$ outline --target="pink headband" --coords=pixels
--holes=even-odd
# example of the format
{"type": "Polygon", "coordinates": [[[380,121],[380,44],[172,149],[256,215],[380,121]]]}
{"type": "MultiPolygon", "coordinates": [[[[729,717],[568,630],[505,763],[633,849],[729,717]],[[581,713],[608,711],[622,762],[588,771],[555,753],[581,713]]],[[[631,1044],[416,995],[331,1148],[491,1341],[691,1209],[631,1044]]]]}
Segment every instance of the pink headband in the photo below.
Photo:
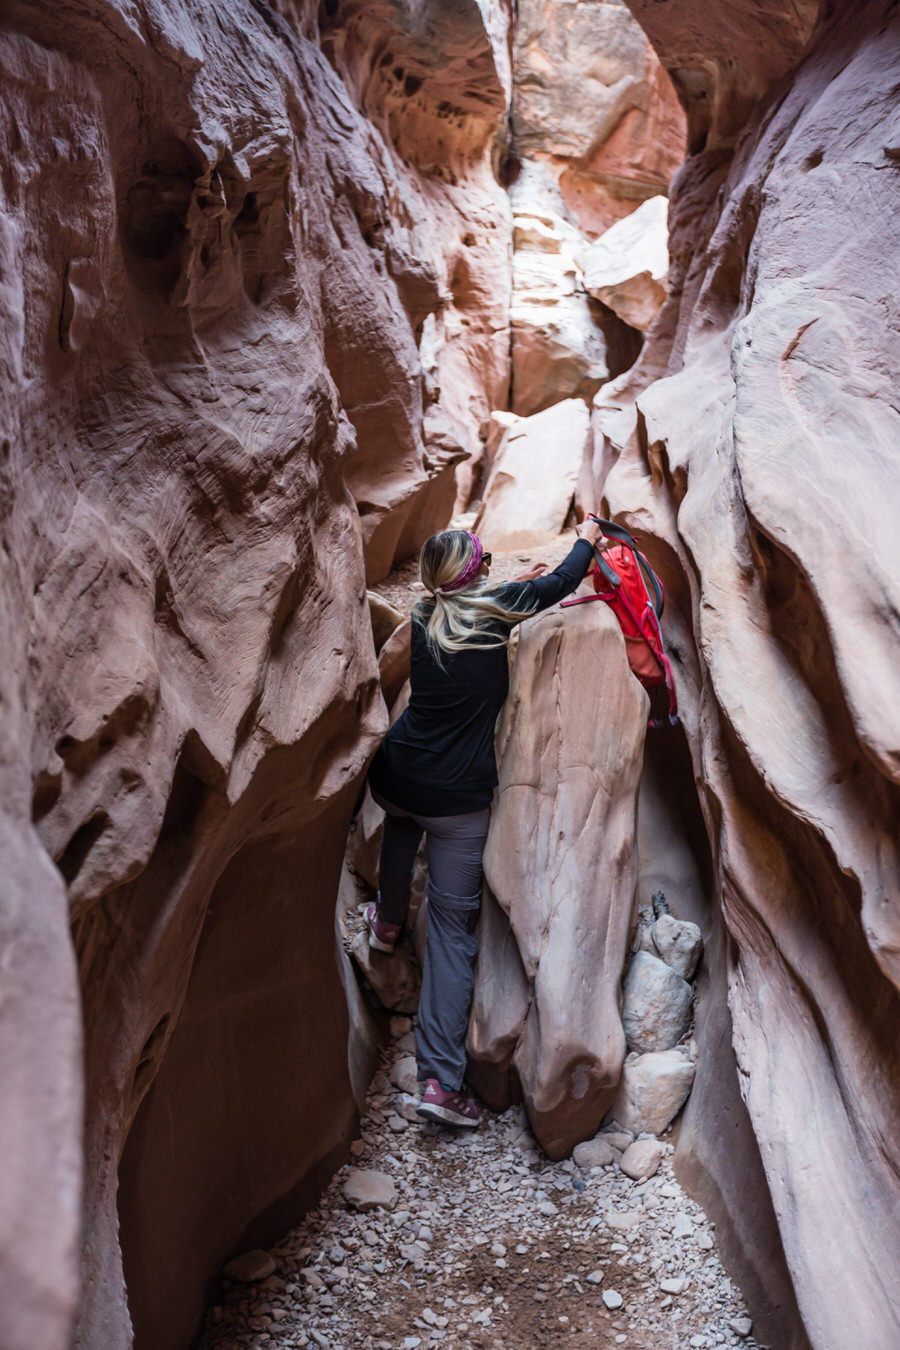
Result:
{"type": "Polygon", "coordinates": [[[443,592],[450,592],[460,589],[466,585],[475,577],[482,563],[484,552],[481,542],[478,537],[469,531],[466,531],[473,544],[473,555],[459,576],[453,581],[438,588],[443,592]]]}

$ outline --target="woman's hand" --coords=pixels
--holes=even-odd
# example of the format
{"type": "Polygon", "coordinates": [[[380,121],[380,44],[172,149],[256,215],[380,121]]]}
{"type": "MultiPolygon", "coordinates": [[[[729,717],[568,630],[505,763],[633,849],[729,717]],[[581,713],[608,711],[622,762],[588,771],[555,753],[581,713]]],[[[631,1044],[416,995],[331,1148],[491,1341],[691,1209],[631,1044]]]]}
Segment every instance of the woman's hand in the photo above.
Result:
{"type": "Polygon", "coordinates": [[[584,521],[578,525],[576,531],[579,537],[584,539],[595,547],[602,549],[607,546],[607,542],[598,523],[592,517],[586,517],[584,521]]]}
{"type": "Polygon", "coordinates": [[[515,582],[526,582],[537,578],[543,575],[547,570],[548,564],[544,562],[539,562],[534,564],[523,573],[510,579],[515,582]]]}

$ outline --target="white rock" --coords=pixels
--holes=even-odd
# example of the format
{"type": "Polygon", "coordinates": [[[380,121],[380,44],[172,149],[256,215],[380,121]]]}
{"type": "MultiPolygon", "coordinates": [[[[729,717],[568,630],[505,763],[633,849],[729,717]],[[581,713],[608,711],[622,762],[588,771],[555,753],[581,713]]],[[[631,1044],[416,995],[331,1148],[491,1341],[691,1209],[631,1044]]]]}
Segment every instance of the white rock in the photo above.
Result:
{"type": "Polygon", "coordinates": [[[672,1294],[680,1294],[683,1290],[685,1286],[685,1281],[684,1277],[671,1277],[660,1280],[660,1287],[662,1291],[672,1294]]]}
{"type": "Polygon", "coordinates": [[[634,1227],[642,1221],[643,1216],[639,1211],[633,1210],[618,1211],[614,1210],[608,1210],[606,1216],[606,1222],[609,1227],[621,1231],[627,1231],[634,1227]]]}
{"type": "Polygon", "coordinates": [[[578,253],[578,261],[583,271],[585,288],[590,294],[604,303],[629,325],[642,331],[649,329],[666,297],[666,279],[669,265],[667,220],[668,200],[664,195],[649,199],[628,216],[614,224],[592,244],[578,253]]]}
{"type": "Polygon", "coordinates": [[[397,1190],[394,1182],[388,1175],[374,1170],[362,1169],[351,1172],[342,1188],[344,1197],[349,1205],[362,1212],[377,1209],[392,1209],[397,1199],[397,1190]]]}
{"type": "Polygon", "coordinates": [[[672,1230],[672,1236],[677,1239],[680,1239],[693,1236],[695,1232],[694,1224],[688,1215],[684,1213],[677,1213],[672,1230]]]}
{"type": "Polygon", "coordinates": [[[497,453],[484,493],[483,505],[474,524],[474,531],[490,541],[494,550],[509,550],[548,542],[560,533],[570,509],[589,433],[589,410],[581,399],[567,399],[531,417],[521,419],[507,432],[497,453]]]}
{"type": "Polygon", "coordinates": [[[703,949],[702,935],[699,926],[693,923],[676,919],[670,914],[663,914],[653,925],[651,931],[653,944],[661,959],[686,980],[691,980],[703,949]]]}
{"type": "Polygon", "coordinates": [[[585,1169],[607,1166],[615,1160],[617,1153],[615,1148],[607,1136],[597,1135],[594,1139],[578,1144],[573,1151],[572,1157],[574,1162],[580,1167],[585,1169]]]}
{"type": "Polygon", "coordinates": [[[730,1328],[741,1338],[745,1338],[751,1334],[752,1330],[752,1320],[748,1317],[738,1317],[731,1320],[729,1323],[730,1328]]]}
{"type": "Polygon", "coordinates": [[[623,983],[622,1021],[629,1048],[640,1053],[669,1050],[676,1045],[690,1025],[692,996],[691,986],[663,961],[647,952],[639,951],[632,959],[623,983]]]}
{"type": "Polygon", "coordinates": [[[624,1151],[634,1140],[634,1132],[623,1129],[620,1122],[614,1121],[610,1126],[604,1126],[601,1135],[615,1150],[624,1151]]]}
{"type": "Polygon", "coordinates": [[[613,1110],[617,1119],[638,1131],[659,1134],[673,1120],[689,1094],[695,1073],[694,1065],[675,1050],[637,1055],[626,1060],[613,1110]]]}
{"type": "Polygon", "coordinates": [[[619,1167],[624,1174],[635,1180],[641,1180],[653,1176],[657,1171],[664,1155],[664,1147],[657,1139],[649,1138],[632,1143],[625,1151],[619,1160],[619,1167]]]}
{"type": "Polygon", "coordinates": [[[510,191],[514,224],[510,318],[512,355],[513,411],[529,416],[572,394],[589,400],[608,376],[604,335],[593,316],[587,294],[581,284],[576,256],[586,243],[585,236],[559,213],[539,166],[523,164],[523,174],[510,191]]]}
{"type": "Polygon", "coordinates": [[[586,1276],[586,1282],[596,1286],[601,1283],[603,1278],[603,1273],[599,1270],[594,1270],[586,1276]]]}
{"type": "Polygon", "coordinates": [[[265,1280],[274,1273],[276,1266],[274,1259],[265,1251],[254,1249],[236,1256],[223,1267],[223,1274],[226,1278],[247,1283],[265,1280]]]}
{"type": "Polygon", "coordinates": [[[612,1310],[617,1309],[622,1307],[624,1301],[621,1295],[614,1289],[608,1289],[603,1291],[602,1298],[604,1303],[608,1309],[612,1310]]]}

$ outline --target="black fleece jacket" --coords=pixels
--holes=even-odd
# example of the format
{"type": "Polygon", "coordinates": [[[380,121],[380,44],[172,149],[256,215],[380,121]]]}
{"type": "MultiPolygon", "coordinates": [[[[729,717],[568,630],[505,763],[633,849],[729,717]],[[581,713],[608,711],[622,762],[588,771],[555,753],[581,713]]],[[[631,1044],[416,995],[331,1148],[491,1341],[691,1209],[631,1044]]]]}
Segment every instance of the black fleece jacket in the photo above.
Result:
{"type": "MultiPolygon", "coordinates": [[[[382,798],[417,816],[452,816],[481,810],[489,806],[498,780],[494,748],[495,723],[509,689],[507,646],[479,649],[476,645],[454,654],[442,653],[443,669],[429,650],[423,625],[413,619],[411,635],[411,693],[409,705],[387,735],[369,770],[369,784],[382,798]]],[[[534,613],[545,610],[574,591],[589,569],[594,550],[588,542],[579,538],[563,562],[548,575],[526,582],[509,582],[493,592],[504,606],[516,611],[534,605],[534,613]]],[[[498,621],[492,631],[507,638],[515,623],[498,621]]]]}

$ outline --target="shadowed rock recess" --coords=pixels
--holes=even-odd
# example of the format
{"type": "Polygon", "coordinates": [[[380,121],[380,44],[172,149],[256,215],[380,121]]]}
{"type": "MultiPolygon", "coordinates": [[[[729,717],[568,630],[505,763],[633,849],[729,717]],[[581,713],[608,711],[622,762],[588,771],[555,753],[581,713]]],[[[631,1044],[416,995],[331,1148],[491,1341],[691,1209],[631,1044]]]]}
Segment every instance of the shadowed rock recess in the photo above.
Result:
{"type": "Polygon", "coordinates": [[[626,669],[620,633],[602,605],[543,616],[522,634],[500,735],[501,783],[487,858],[483,942],[470,1044],[474,1081],[495,1108],[522,1098],[537,1139],[556,1159],[596,1133],[629,1071],[617,1000],[634,904],[659,887],[702,935],[691,1053],[641,1048],[642,1068],[668,1054],[694,1085],[678,1127],[675,1171],[716,1223],[719,1248],[771,1350],[894,1350],[900,1342],[900,898],[897,893],[898,693],[897,378],[900,16],[890,0],[627,0],[645,40],[619,4],[489,0],[67,0],[43,5],[7,0],[0,15],[0,779],[0,1346],[5,1350],[184,1350],[196,1338],[215,1275],[231,1257],[271,1244],[302,1215],[347,1154],[378,1043],[349,961],[335,953],[335,903],[352,912],[357,883],[341,865],[362,776],[406,675],[402,613],[366,603],[366,591],[479,494],[552,426],[588,437],[580,473],[547,439],[549,472],[564,474],[580,509],[601,508],[638,532],[664,583],[683,729],[645,735],[646,700],[626,669]],[[666,186],[683,142],[672,87],[686,112],[688,153],[669,194],[669,276],[640,263],[654,303],[617,318],[618,279],[587,300],[578,249],[666,186]]]}

